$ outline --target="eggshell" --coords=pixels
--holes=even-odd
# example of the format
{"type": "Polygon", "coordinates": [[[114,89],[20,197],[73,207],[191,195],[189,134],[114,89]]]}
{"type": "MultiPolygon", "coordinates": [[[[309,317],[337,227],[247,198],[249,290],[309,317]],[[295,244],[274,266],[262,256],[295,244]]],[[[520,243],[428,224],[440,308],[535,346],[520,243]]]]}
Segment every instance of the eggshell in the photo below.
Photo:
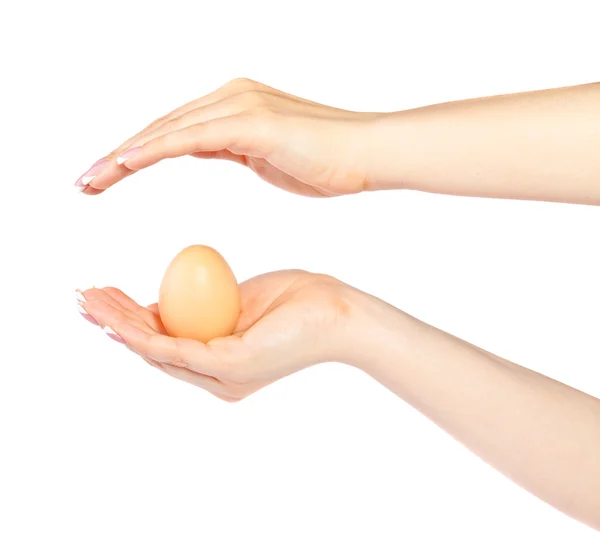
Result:
{"type": "Polygon", "coordinates": [[[165,273],[160,287],[158,304],[160,317],[168,334],[174,337],[192,338],[204,342],[217,337],[230,335],[234,330],[240,314],[240,297],[238,285],[234,274],[225,259],[213,248],[201,245],[195,245],[183,249],[170,263],[165,273]]]}

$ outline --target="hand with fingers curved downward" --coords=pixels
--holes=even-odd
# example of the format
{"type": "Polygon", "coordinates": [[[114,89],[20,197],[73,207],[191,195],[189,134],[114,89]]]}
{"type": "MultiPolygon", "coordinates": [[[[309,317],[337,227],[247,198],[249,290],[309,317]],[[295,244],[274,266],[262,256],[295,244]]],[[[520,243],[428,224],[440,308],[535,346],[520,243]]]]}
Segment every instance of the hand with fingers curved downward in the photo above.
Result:
{"type": "Polygon", "coordinates": [[[235,79],[220,88],[161,117],[97,162],[76,181],[75,186],[88,195],[98,194],[133,173],[165,159],[188,155],[201,158],[225,159],[244,164],[267,182],[294,193],[314,197],[327,197],[376,190],[407,189],[456,195],[591,204],[600,204],[599,160],[595,134],[600,116],[600,83],[442,103],[391,112],[355,112],[323,105],[294,96],[249,79],[235,79]]]}
{"type": "Polygon", "coordinates": [[[78,294],[82,313],[90,320],[100,325],[114,339],[125,344],[129,349],[143,357],[146,361],[172,376],[202,387],[218,397],[230,401],[239,400],[280,378],[312,365],[328,361],[353,362],[358,356],[360,327],[354,304],[362,293],[331,277],[302,271],[291,270],[265,274],[243,282],[240,286],[242,310],[234,335],[214,339],[205,344],[194,340],[168,337],[162,324],[156,303],[145,308],[139,305],[121,291],[114,288],[90,289],[78,294]]]}
{"type": "Polygon", "coordinates": [[[164,159],[188,155],[203,158],[225,159],[243,164],[269,183],[297,194],[315,197],[324,197],[361,192],[364,188],[368,174],[366,153],[370,136],[368,127],[379,114],[353,112],[323,105],[284,93],[268,86],[246,79],[235,79],[212,93],[187,104],[158,119],[91,167],[75,184],[86,194],[98,194],[129,175],[164,159]]]}

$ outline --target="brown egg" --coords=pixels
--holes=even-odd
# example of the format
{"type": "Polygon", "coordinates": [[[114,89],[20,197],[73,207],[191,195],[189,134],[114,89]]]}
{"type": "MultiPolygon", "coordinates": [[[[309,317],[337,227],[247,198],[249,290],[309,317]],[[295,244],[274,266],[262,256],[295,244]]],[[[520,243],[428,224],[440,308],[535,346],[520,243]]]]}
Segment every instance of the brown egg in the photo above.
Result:
{"type": "Polygon", "coordinates": [[[214,249],[204,245],[195,245],[183,249],[170,263],[165,273],[160,287],[158,304],[160,317],[168,334],[174,337],[190,338],[205,342],[217,337],[230,335],[235,328],[240,312],[240,298],[238,285],[235,276],[225,259],[214,249]]]}

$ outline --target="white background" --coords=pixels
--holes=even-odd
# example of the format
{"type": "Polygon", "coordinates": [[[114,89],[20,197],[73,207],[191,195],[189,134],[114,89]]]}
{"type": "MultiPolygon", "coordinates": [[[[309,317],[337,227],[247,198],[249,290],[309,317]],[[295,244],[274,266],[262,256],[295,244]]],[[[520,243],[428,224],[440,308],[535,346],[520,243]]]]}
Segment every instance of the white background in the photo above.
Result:
{"type": "Polygon", "coordinates": [[[0,168],[2,367],[0,371],[0,533],[12,536],[37,534],[318,535],[345,534],[586,535],[594,532],[563,515],[501,476],[380,385],[357,370],[333,365],[316,367],[280,381],[238,404],[230,405],[155,370],[79,317],[74,302],[74,287],[116,285],[143,303],[154,302],[165,266],[180,249],[195,242],[213,246],[226,257],[240,280],[279,268],[302,268],[331,274],[470,342],[599,397],[600,383],[598,208],[529,202],[456,198],[411,192],[384,192],[327,200],[305,199],[274,189],[237,164],[183,159],[164,162],[127,180],[99,197],[84,197],[71,185],[92,163],[160,115],[241,75],[310,99],[355,110],[388,111],[457,99],[599,81],[597,1],[542,2],[390,1],[348,2],[204,1],[133,2],[38,2],[2,6],[0,17],[3,81],[0,91],[2,152],[0,168]]]}

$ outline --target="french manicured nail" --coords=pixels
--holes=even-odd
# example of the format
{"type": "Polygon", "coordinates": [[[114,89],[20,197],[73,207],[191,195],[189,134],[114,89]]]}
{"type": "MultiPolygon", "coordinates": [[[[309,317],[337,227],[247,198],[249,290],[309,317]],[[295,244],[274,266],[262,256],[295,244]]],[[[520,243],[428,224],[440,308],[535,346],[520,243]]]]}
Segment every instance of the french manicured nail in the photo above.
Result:
{"type": "Polygon", "coordinates": [[[139,147],[135,147],[125,152],[118,156],[117,160],[116,158],[116,163],[119,165],[123,164],[126,161],[130,159],[135,156],[141,151],[142,147],[141,146],[139,147]]]}
{"type": "Polygon", "coordinates": [[[78,290],[76,290],[76,299],[78,303],[84,303],[87,301],[83,294],[78,290]]]}
{"type": "Polygon", "coordinates": [[[125,340],[107,325],[108,326],[105,326],[103,330],[109,337],[117,342],[125,344],[125,340]]]}
{"type": "Polygon", "coordinates": [[[77,307],[79,312],[84,318],[90,322],[95,325],[98,325],[98,322],[78,303],[77,307]]]}
{"type": "Polygon", "coordinates": [[[108,164],[108,159],[104,158],[98,161],[75,182],[75,186],[81,190],[85,188],[95,177],[101,173],[108,164]]]}

